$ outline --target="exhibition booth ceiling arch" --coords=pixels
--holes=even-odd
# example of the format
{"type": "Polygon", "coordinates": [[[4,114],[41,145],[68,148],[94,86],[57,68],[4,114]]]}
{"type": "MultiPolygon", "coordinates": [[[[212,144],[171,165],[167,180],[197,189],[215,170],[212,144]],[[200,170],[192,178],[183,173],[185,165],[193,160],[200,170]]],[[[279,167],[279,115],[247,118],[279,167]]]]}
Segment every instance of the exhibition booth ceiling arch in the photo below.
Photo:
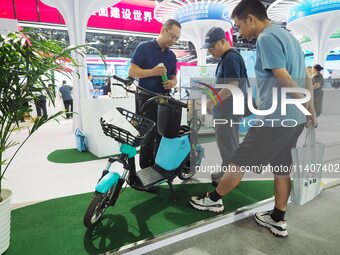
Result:
{"type": "MultiPolygon", "coordinates": [[[[311,41],[303,44],[302,45],[304,49],[314,52],[314,64],[319,64],[324,65],[327,56],[330,51],[340,46],[340,39],[338,35],[340,26],[340,20],[338,17],[340,13],[340,1],[338,0],[325,1],[321,0],[307,0],[297,4],[290,9],[287,20],[288,21],[287,28],[301,35],[306,35],[311,41]]],[[[309,40],[305,36],[305,40],[309,40]]]]}
{"type": "MultiPolygon", "coordinates": [[[[309,44],[311,44],[312,40],[309,36],[305,35],[296,35],[298,39],[300,44],[304,47],[305,47],[309,44]]],[[[340,28],[338,28],[333,34],[332,33],[330,37],[328,38],[330,39],[339,39],[340,37],[340,28]]],[[[340,45],[338,46],[339,48],[340,46],[340,45]]]]}
{"type": "Polygon", "coordinates": [[[165,0],[159,3],[158,3],[154,11],[155,17],[158,21],[162,23],[171,18],[176,19],[181,25],[182,29],[181,36],[186,39],[192,42],[195,47],[197,55],[198,63],[200,65],[206,64],[206,60],[207,50],[202,48],[205,36],[209,29],[214,26],[218,26],[222,28],[226,31],[226,38],[232,45],[232,25],[230,17],[230,13],[238,3],[238,0],[230,1],[221,0],[209,1],[199,0],[191,1],[165,0]]]}
{"type": "Polygon", "coordinates": [[[289,10],[297,4],[301,2],[301,0],[278,0],[274,1],[269,5],[267,9],[268,17],[272,20],[276,21],[277,22],[287,23],[289,12],[289,10]]]}

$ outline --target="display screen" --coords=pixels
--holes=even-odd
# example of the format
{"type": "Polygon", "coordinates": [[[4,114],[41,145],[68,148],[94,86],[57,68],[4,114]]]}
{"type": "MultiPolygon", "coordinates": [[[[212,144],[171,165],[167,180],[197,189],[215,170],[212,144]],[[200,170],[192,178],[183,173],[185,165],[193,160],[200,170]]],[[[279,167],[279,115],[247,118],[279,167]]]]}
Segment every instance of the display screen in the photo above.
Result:
{"type": "Polygon", "coordinates": [[[116,75],[122,78],[125,78],[129,76],[128,73],[128,65],[115,65],[115,75],[116,75]]]}
{"type": "Polygon", "coordinates": [[[101,88],[104,84],[105,86],[105,79],[109,78],[107,77],[99,77],[93,76],[93,78],[92,82],[95,87],[99,87],[101,88]]]}
{"type": "Polygon", "coordinates": [[[110,76],[110,70],[109,66],[105,66],[104,64],[88,64],[87,67],[88,72],[93,76],[110,76]]]}

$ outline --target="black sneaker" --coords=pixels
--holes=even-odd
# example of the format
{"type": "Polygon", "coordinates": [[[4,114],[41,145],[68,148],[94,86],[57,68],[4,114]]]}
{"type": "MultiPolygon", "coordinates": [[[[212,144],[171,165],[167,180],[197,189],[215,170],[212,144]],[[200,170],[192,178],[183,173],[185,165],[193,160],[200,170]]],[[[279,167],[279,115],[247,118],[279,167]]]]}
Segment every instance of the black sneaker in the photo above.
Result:
{"type": "Polygon", "coordinates": [[[190,202],[190,203],[195,209],[202,210],[206,210],[214,212],[221,212],[225,209],[224,208],[222,200],[223,199],[219,199],[219,200],[215,202],[210,199],[208,195],[210,193],[207,193],[199,197],[197,196],[191,197],[190,202]]]}
{"type": "Polygon", "coordinates": [[[259,212],[254,215],[255,221],[260,225],[267,228],[276,236],[280,237],[284,237],[288,236],[287,227],[287,222],[285,221],[286,220],[277,222],[272,219],[270,215],[272,211],[267,211],[263,212],[259,212]]]}

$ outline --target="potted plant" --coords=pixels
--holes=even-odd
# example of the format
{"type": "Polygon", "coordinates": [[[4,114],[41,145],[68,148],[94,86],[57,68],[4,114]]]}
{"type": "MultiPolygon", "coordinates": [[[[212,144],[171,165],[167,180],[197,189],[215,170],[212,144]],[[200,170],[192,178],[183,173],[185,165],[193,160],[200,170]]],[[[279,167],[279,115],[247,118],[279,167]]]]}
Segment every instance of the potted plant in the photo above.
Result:
{"type": "Polygon", "coordinates": [[[73,46],[65,47],[59,42],[45,38],[44,36],[31,30],[23,30],[20,32],[10,33],[6,36],[0,35],[0,141],[0,254],[7,250],[9,243],[10,215],[10,202],[11,192],[8,190],[3,190],[1,185],[5,174],[11,162],[17,153],[30,136],[40,127],[49,120],[54,119],[65,112],[61,111],[51,116],[43,116],[36,118],[31,118],[32,106],[38,99],[40,95],[44,95],[53,105],[55,100],[54,88],[52,91],[48,85],[51,81],[51,71],[57,71],[70,75],[74,67],[78,67],[77,61],[70,55],[74,52],[84,55],[85,49],[92,48],[88,46],[73,46]],[[28,135],[23,142],[14,141],[11,136],[13,132],[20,128],[19,124],[25,115],[29,115],[34,125],[30,125],[28,135]],[[5,155],[5,151],[15,146],[13,155],[5,155]]]}

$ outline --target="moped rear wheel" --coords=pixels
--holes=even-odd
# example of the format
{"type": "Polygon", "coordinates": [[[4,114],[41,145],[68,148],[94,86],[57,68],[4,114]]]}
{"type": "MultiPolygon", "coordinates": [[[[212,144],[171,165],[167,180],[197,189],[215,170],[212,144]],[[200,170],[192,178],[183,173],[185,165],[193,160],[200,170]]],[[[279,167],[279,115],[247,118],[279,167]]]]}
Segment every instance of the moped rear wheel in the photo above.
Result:
{"type": "Polygon", "coordinates": [[[190,158],[187,161],[181,170],[178,175],[179,179],[183,180],[187,180],[193,177],[196,173],[196,167],[201,165],[202,157],[204,156],[202,151],[193,151],[191,154],[190,158]],[[194,161],[193,162],[193,163],[190,162],[194,161]]]}
{"type": "Polygon", "coordinates": [[[104,193],[105,194],[96,191],[93,195],[92,199],[85,214],[83,221],[84,226],[87,228],[92,228],[99,222],[101,217],[104,213],[108,206],[114,206],[115,203],[118,197],[118,194],[114,194],[117,189],[117,185],[113,185],[108,192],[104,193]]]}
{"type": "Polygon", "coordinates": [[[196,171],[195,172],[195,167],[191,166],[190,165],[190,160],[188,160],[184,167],[181,170],[178,175],[178,178],[182,180],[187,180],[191,178],[195,175],[196,171]]]}

